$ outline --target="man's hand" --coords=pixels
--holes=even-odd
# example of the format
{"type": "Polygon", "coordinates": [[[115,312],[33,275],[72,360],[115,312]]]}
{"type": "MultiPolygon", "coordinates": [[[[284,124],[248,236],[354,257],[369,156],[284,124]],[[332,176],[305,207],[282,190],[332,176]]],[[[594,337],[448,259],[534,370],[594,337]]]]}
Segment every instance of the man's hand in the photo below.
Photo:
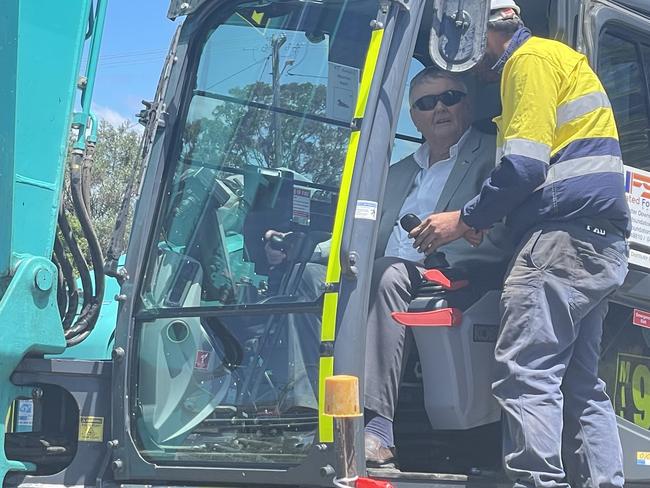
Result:
{"type": "MultiPolygon", "coordinates": [[[[469,232],[476,233],[460,219],[460,211],[453,211],[436,214],[432,214],[422,221],[420,225],[415,228],[409,233],[409,237],[415,238],[413,247],[428,255],[434,252],[439,247],[467,235],[476,242],[481,243],[477,236],[468,234],[469,232]]],[[[466,239],[471,243],[470,239],[466,239]]]]}
{"type": "Polygon", "coordinates": [[[463,236],[464,239],[469,242],[472,247],[478,247],[481,243],[483,239],[486,232],[485,230],[475,230],[470,228],[463,236]]]}
{"type": "Polygon", "coordinates": [[[271,248],[269,241],[274,236],[278,236],[283,237],[287,234],[273,230],[269,230],[265,232],[264,238],[266,242],[264,248],[268,264],[271,266],[276,266],[284,262],[287,258],[286,254],[282,251],[271,248]]]}

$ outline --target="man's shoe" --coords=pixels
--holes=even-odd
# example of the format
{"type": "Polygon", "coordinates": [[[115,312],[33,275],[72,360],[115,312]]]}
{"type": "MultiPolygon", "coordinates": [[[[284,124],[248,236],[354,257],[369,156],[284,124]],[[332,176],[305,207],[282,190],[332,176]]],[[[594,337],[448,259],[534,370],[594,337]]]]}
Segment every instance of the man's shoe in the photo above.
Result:
{"type": "Polygon", "coordinates": [[[394,448],[389,448],[382,446],[379,438],[373,434],[365,433],[365,450],[366,466],[369,468],[396,468],[396,458],[394,448]]]}

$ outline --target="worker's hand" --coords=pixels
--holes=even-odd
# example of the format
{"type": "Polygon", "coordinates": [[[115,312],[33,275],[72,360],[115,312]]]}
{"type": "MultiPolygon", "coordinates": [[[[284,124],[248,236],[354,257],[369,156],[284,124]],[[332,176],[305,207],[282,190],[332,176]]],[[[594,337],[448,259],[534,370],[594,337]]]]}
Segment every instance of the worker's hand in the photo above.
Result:
{"type": "Polygon", "coordinates": [[[284,262],[287,258],[286,254],[282,251],[271,248],[269,241],[274,236],[278,236],[283,237],[287,234],[278,231],[272,230],[267,230],[264,236],[266,242],[264,248],[268,264],[271,266],[276,266],[284,262]]]}
{"type": "Polygon", "coordinates": [[[438,247],[463,237],[467,232],[471,230],[460,218],[460,211],[453,211],[436,214],[432,214],[423,220],[422,223],[415,228],[409,233],[409,237],[415,238],[413,246],[419,251],[428,255],[434,252],[438,247]]]}
{"type": "Polygon", "coordinates": [[[478,247],[481,243],[483,239],[486,232],[485,230],[477,230],[470,228],[462,237],[473,247],[478,247]]]}

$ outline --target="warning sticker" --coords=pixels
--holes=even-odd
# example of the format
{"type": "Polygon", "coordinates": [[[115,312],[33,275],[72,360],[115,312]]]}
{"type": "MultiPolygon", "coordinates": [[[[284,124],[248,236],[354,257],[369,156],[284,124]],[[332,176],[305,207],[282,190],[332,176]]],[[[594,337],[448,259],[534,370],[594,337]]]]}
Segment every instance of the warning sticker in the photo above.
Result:
{"type": "Polygon", "coordinates": [[[650,452],[644,451],[637,451],[636,456],[636,464],[639,465],[643,465],[650,466],[650,452]]]}
{"type": "Polygon", "coordinates": [[[341,121],[349,123],[353,118],[356,101],[358,94],[359,80],[360,70],[355,67],[329,62],[328,65],[328,79],[326,101],[326,110],[328,117],[341,121]]]}
{"type": "Polygon", "coordinates": [[[25,431],[19,428],[23,427],[27,427],[30,431],[33,424],[33,400],[18,400],[17,417],[17,426],[19,431],[25,431]]]}
{"type": "Polygon", "coordinates": [[[103,442],[104,421],[104,417],[81,416],[80,419],[78,440],[88,442],[103,442]]]}
{"type": "Polygon", "coordinates": [[[196,354],[194,368],[201,370],[207,370],[210,357],[210,351],[202,351],[198,350],[196,354]]]}
{"type": "Polygon", "coordinates": [[[632,355],[620,353],[617,359],[616,383],[614,395],[614,407],[617,415],[645,429],[650,428],[650,357],[632,355]]]}
{"type": "Polygon", "coordinates": [[[633,318],[633,324],[642,327],[646,328],[650,328],[650,312],[645,311],[637,309],[634,309],[633,318]]]}
{"type": "Polygon", "coordinates": [[[356,219],[377,220],[377,209],[378,205],[376,201],[358,200],[357,201],[354,218],[356,219]]]}
{"type": "Polygon", "coordinates": [[[304,188],[299,188],[295,187],[293,191],[292,221],[297,224],[307,226],[310,222],[310,205],[311,201],[310,199],[311,195],[309,190],[304,188]]]}

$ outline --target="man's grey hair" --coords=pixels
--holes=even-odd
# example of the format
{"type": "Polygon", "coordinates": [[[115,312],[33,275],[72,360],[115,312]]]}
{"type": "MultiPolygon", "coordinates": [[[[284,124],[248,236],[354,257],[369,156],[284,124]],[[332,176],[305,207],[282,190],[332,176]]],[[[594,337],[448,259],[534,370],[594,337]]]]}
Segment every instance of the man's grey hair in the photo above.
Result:
{"type": "Polygon", "coordinates": [[[466,94],[469,94],[469,90],[470,86],[466,77],[462,75],[442,70],[434,66],[430,66],[425,68],[414,76],[409,85],[409,99],[415,87],[423,82],[438,79],[448,79],[461,84],[466,94]]]}

